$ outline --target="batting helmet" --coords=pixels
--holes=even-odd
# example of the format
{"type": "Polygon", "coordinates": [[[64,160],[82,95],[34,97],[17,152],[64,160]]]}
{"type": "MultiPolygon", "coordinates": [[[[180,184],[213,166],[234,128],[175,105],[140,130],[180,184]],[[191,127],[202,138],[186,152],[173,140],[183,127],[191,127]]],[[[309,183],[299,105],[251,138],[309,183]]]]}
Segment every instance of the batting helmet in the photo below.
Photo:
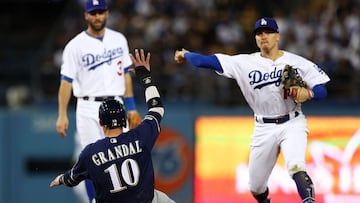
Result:
{"type": "Polygon", "coordinates": [[[126,122],[127,120],[125,111],[122,104],[117,100],[111,99],[112,100],[107,100],[103,101],[99,108],[99,115],[100,123],[101,125],[106,127],[112,129],[120,127],[126,127],[126,122]]]}

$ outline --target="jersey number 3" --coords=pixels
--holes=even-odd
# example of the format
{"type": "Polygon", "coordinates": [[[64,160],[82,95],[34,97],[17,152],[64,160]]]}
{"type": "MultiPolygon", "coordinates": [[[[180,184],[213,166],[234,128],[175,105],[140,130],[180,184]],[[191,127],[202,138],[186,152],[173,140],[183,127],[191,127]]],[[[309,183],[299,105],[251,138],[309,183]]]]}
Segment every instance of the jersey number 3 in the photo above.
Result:
{"type": "Polygon", "coordinates": [[[118,68],[118,72],[116,73],[120,76],[123,74],[122,69],[122,61],[121,60],[117,62],[118,68]]]}
{"type": "Polygon", "coordinates": [[[113,187],[113,189],[109,192],[114,193],[119,192],[128,188],[122,184],[124,181],[127,185],[131,186],[135,186],[138,184],[139,180],[140,172],[138,164],[135,160],[131,159],[127,159],[121,164],[121,168],[119,172],[117,165],[116,164],[112,164],[111,166],[104,170],[105,173],[109,173],[113,187]]]}

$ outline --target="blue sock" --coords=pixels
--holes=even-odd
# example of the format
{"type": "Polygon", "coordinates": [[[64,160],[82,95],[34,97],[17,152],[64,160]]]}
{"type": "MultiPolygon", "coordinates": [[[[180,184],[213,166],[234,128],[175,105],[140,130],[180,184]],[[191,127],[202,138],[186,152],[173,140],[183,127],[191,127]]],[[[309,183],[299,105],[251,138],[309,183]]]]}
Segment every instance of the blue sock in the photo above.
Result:
{"type": "Polygon", "coordinates": [[[315,201],[314,188],[313,183],[310,178],[305,171],[301,171],[296,173],[292,177],[296,184],[298,192],[301,197],[303,203],[314,203],[315,201]]]}
{"type": "Polygon", "coordinates": [[[86,189],[89,200],[90,203],[92,203],[92,201],[95,197],[95,189],[92,181],[88,179],[86,179],[85,182],[86,189]]]}

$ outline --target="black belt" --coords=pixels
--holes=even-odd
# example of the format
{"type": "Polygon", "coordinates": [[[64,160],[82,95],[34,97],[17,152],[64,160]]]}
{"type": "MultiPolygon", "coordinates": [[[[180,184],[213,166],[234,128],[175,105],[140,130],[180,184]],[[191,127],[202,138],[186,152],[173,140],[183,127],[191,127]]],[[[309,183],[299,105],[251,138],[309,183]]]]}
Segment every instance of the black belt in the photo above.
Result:
{"type": "MultiPolygon", "coordinates": [[[[263,123],[272,123],[279,124],[284,123],[289,120],[290,120],[290,115],[288,114],[284,115],[274,118],[270,118],[264,117],[262,119],[263,123]]],[[[297,117],[300,113],[296,111],[294,113],[294,117],[297,117]]],[[[258,121],[257,117],[256,120],[258,121]]]]}
{"type": "Polygon", "coordinates": [[[117,97],[113,96],[109,96],[97,97],[93,97],[86,96],[82,97],[79,97],[82,99],[88,101],[98,101],[98,102],[107,100],[111,99],[115,99],[117,97]]]}

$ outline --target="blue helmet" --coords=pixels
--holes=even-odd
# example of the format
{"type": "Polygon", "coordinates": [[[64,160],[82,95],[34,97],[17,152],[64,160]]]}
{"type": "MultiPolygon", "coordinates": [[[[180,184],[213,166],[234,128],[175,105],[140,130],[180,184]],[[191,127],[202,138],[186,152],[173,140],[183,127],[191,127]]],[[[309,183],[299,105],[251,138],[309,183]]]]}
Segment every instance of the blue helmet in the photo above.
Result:
{"type": "Polygon", "coordinates": [[[123,107],[123,106],[118,100],[110,99],[111,100],[107,100],[103,101],[99,108],[99,115],[100,123],[101,125],[111,129],[122,127],[126,127],[127,120],[126,115],[126,113],[123,107]]]}

